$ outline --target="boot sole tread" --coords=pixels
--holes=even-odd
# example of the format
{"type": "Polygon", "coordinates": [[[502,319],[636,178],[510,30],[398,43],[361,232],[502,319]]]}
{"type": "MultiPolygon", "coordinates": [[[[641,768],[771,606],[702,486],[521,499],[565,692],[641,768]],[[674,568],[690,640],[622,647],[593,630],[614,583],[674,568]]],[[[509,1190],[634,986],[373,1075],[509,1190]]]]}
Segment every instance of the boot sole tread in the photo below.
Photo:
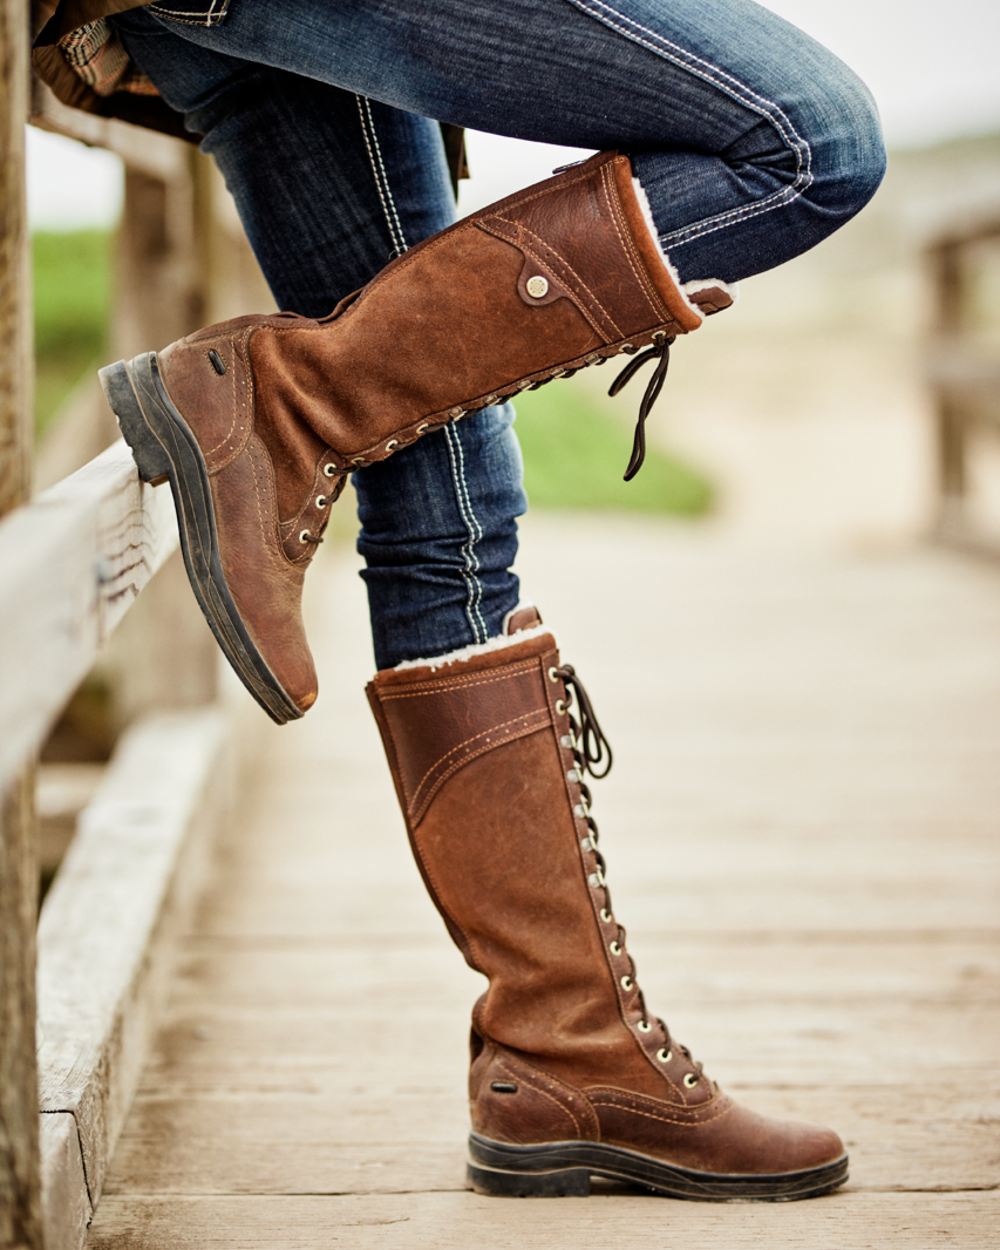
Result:
{"type": "Polygon", "coordinates": [[[681,1199],[719,1202],[792,1201],[824,1195],[841,1186],[848,1178],[848,1155],[813,1168],[784,1173],[727,1175],[691,1170],[625,1148],[597,1142],[571,1141],[523,1145],[496,1141],[472,1133],[469,1140],[468,1184],[478,1193],[496,1196],[588,1196],[593,1176],[638,1185],[660,1195],[681,1199]]]}

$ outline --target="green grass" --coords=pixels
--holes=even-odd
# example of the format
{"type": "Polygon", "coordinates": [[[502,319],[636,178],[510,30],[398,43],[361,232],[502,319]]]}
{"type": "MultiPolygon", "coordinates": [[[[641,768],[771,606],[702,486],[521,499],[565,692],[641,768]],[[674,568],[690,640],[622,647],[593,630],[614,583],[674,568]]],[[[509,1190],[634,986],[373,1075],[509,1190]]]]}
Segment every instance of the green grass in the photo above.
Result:
{"type": "Polygon", "coordinates": [[[630,420],[642,388],[637,380],[635,396],[626,395],[605,404],[584,385],[575,381],[552,383],[538,391],[525,393],[516,400],[518,416],[516,427],[525,458],[525,485],[532,508],[579,508],[665,514],[695,517],[710,511],[713,499],[712,483],[696,469],[648,442],[643,468],[630,483],[621,479],[631,451],[632,433],[625,417],[609,411],[613,402],[626,409],[630,420]]]}
{"type": "Polygon", "coordinates": [[[35,410],[37,431],[42,432],[74,386],[87,370],[101,363],[106,352],[108,315],[110,308],[112,235],[100,229],[66,232],[36,232],[33,237],[34,318],[37,367],[35,410]]]}

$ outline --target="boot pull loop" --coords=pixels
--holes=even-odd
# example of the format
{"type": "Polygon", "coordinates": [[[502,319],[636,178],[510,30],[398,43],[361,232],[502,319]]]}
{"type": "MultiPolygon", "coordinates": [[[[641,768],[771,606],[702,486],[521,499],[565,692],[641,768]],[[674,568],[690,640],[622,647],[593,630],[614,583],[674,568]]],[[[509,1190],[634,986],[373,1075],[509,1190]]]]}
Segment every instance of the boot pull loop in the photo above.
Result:
{"type": "Polygon", "coordinates": [[[624,480],[629,481],[637,474],[645,458],[645,425],[646,419],[662,390],[669,364],[669,350],[672,340],[661,333],[654,336],[654,345],[630,360],[616,377],[608,391],[609,397],[615,397],[635,375],[644,363],[656,358],[657,363],[650,377],[641,401],[635,431],[631,456],[624,475],[624,480]]]}
{"type": "Polygon", "coordinates": [[[565,683],[568,692],[576,698],[580,719],[576,735],[583,769],[595,778],[604,778],[609,772],[613,762],[613,754],[609,743],[599,723],[586,690],[571,664],[567,664],[556,670],[565,683]]]}

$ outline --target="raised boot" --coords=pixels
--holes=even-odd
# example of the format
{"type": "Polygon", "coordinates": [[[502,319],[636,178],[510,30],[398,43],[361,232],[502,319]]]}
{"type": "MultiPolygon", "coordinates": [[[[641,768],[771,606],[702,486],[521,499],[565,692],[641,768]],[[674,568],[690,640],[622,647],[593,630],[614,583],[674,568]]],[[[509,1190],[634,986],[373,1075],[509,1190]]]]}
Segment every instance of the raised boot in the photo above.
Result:
{"type": "Polygon", "coordinates": [[[647,1008],[608,889],[584,774],[604,775],[612,759],[580,680],[537,622],[490,649],[448,662],[379,672],[368,688],[418,865],[451,934],[471,966],[487,976],[490,986],[475,1005],[472,1021],[470,1182],[478,1192],[501,1195],[585,1195],[594,1175],[638,1183],[663,1195],[710,1200],[788,1200],[824,1194],[847,1178],[847,1159],[841,1140],[829,1130],[764,1118],[730,1099],[647,1008]]]}
{"type": "MultiPolygon", "coordinates": [[[[642,461],[642,423],[664,379],[669,341],[698,327],[704,315],[732,302],[722,283],[707,281],[682,289],[661,256],[627,158],[610,153],[595,157],[471,216],[409,250],[321,321],[290,314],[243,317],[204,329],[159,350],[102,369],[101,381],[144,481],[172,484],[187,571],[196,596],[226,656],[253,695],[279,723],[301,715],[316,698],[318,683],[300,617],[303,577],[346,476],[468,412],[610,356],[648,346],[656,367],[642,402],[629,475],[642,461]]],[[[636,358],[619,381],[633,375],[636,358]]]]}

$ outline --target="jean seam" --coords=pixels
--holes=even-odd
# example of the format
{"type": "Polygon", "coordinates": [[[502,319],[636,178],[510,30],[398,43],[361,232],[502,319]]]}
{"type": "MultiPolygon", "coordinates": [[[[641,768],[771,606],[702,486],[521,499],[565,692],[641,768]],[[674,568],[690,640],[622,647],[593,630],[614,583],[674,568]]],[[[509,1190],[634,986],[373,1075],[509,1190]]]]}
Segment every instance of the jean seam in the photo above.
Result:
{"type": "Polygon", "coordinates": [[[355,98],[357,103],[363,139],[385,218],[394,252],[398,256],[407,250],[407,244],[390,185],[375,127],[370,101],[367,97],[356,93],[355,98]]]}
{"type": "Polygon", "coordinates": [[[680,246],[704,235],[789,204],[801,195],[813,183],[811,147],[777,103],[762,95],[727,71],[700,57],[615,9],[603,0],[565,0],[575,8],[664,59],[709,83],[770,123],[796,160],[796,177],[792,184],[759,200],[692,223],[660,236],[660,243],[680,246]]]}
{"type": "Polygon", "coordinates": [[[455,491],[456,504],[467,533],[467,540],[462,546],[461,550],[465,566],[462,575],[466,585],[467,596],[465,609],[475,642],[480,643],[488,639],[489,633],[481,612],[482,584],[477,575],[480,565],[475,549],[476,542],[483,537],[483,531],[472,505],[464,469],[464,455],[458,431],[450,424],[443,427],[448,447],[452,480],[455,491]]]}

